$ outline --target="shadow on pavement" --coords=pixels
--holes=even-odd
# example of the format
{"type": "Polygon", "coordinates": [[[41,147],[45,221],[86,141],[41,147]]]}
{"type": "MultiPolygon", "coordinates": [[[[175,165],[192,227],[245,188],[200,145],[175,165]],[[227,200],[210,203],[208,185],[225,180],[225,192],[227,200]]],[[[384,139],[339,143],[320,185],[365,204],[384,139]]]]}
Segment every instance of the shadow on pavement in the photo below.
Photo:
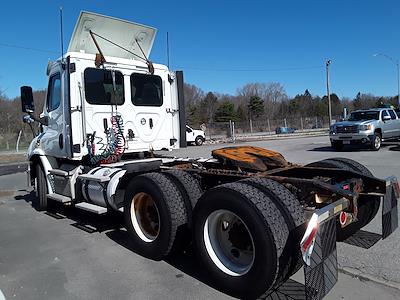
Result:
{"type": "MultiPolygon", "coordinates": [[[[375,151],[365,146],[345,146],[342,150],[338,151],[334,150],[332,147],[328,146],[324,146],[320,147],[316,147],[312,149],[306,150],[308,151],[327,152],[343,153],[348,152],[362,152],[375,151]]],[[[400,145],[397,143],[384,143],[383,145],[382,143],[382,148],[390,147],[389,150],[394,151],[400,151],[400,145]],[[391,147],[392,146],[393,146],[395,147],[391,147]]]]}
{"type": "Polygon", "coordinates": [[[341,153],[342,152],[355,152],[368,151],[372,151],[369,149],[365,148],[347,147],[346,147],[339,151],[333,149],[332,147],[328,146],[324,146],[322,147],[316,147],[312,149],[306,150],[308,151],[327,152],[341,153]]]}
{"type": "Polygon", "coordinates": [[[396,146],[389,148],[390,151],[400,151],[400,145],[396,145],[396,146]]]}
{"type": "Polygon", "coordinates": [[[344,241],[343,242],[347,244],[366,249],[370,248],[383,238],[382,237],[381,234],[379,234],[362,230],[359,230],[353,235],[348,238],[344,241]]]}
{"type": "MultiPolygon", "coordinates": [[[[55,219],[68,219],[75,222],[70,225],[85,232],[92,233],[96,232],[103,233],[114,242],[131,251],[146,258],[146,256],[136,249],[130,239],[128,234],[123,225],[123,215],[120,213],[115,213],[102,215],[98,215],[70,207],[57,203],[52,203],[51,207],[44,214],[55,219]]],[[[196,279],[212,288],[224,293],[217,285],[210,281],[209,275],[205,272],[195,254],[192,246],[188,245],[183,251],[175,251],[163,260],[167,263],[183,273],[196,279]]],[[[267,295],[263,295],[260,299],[305,299],[304,294],[304,285],[290,279],[283,284],[275,291],[267,295]]],[[[34,190],[26,194],[14,196],[14,199],[19,201],[22,200],[31,204],[33,199],[36,197],[34,190]]],[[[177,278],[183,274],[176,274],[177,278]]]]}
{"type": "MultiPolygon", "coordinates": [[[[112,213],[104,215],[98,215],[71,207],[65,206],[56,202],[52,202],[45,214],[56,219],[69,219],[76,222],[70,225],[90,233],[97,232],[103,232],[111,230],[120,229],[123,225],[123,218],[121,213],[112,213]]],[[[23,200],[32,205],[32,200],[36,198],[34,190],[24,195],[18,195],[13,198],[16,200],[23,200]]],[[[34,207],[31,208],[35,209],[34,207]]]]}

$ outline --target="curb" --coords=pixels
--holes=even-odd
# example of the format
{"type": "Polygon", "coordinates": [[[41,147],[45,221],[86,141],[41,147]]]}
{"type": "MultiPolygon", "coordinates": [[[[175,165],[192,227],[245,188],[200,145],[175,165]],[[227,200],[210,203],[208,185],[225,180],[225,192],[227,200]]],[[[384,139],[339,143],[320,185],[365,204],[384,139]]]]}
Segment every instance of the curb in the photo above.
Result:
{"type": "Polygon", "coordinates": [[[23,161],[16,162],[4,163],[0,163],[0,167],[8,166],[21,165],[29,164],[29,161],[25,161],[27,160],[23,161]]]}
{"type": "Polygon", "coordinates": [[[338,271],[344,274],[361,279],[359,280],[369,281],[382,285],[399,290],[400,290],[400,283],[392,281],[390,281],[367,274],[364,274],[360,271],[356,269],[349,267],[341,267],[343,268],[338,268],[338,271]]]}
{"type": "MultiPolygon", "coordinates": [[[[329,132],[316,132],[316,133],[294,134],[276,135],[254,136],[255,137],[249,136],[244,136],[236,137],[235,142],[248,142],[255,141],[276,140],[283,140],[290,139],[303,138],[312,137],[329,136],[329,132]]],[[[232,139],[228,138],[222,138],[224,139],[216,140],[207,140],[205,143],[209,145],[223,143],[228,143],[232,142],[232,139]]]]}

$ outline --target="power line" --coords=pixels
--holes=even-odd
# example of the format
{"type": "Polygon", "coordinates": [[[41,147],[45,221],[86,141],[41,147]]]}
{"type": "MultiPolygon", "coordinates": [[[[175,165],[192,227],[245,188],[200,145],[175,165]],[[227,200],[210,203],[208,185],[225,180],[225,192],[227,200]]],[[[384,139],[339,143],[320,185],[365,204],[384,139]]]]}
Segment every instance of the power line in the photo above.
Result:
{"type": "Polygon", "coordinates": [[[23,46],[8,44],[4,43],[0,43],[1,48],[2,47],[13,48],[26,50],[39,52],[48,53],[58,54],[58,52],[49,50],[42,49],[36,48],[27,47],[23,46]]]}
{"type": "Polygon", "coordinates": [[[178,69],[183,69],[201,71],[222,72],[266,72],[287,71],[307,70],[312,69],[321,69],[325,67],[326,66],[321,65],[320,66],[298,67],[276,68],[259,68],[261,69],[255,68],[234,68],[230,69],[218,68],[210,68],[192,67],[180,66],[176,68],[178,69]]]}
{"type": "MultiPolygon", "coordinates": [[[[182,69],[198,71],[217,72],[267,72],[290,71],[298,71],[303,70],[320,69],[325,68],[324,64],[319,66],[297,67],[275,68],[253,68],[249,67],[241,68],[204,68],[200,67],[182,66],[177,67],[177,69],[182,69]]],[[[58,54],[58,52],[50,50],[35,48],[22,46],[3,43],[0,43],[0,47],[14,48],[19,49],[38,52],[47,53],[58,54]]]]}

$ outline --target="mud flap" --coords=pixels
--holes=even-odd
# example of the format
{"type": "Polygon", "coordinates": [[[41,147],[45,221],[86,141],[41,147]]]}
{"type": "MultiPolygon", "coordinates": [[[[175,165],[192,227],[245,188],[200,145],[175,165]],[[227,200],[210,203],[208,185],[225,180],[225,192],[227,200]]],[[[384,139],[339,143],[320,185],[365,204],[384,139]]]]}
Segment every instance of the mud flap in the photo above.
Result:
{"type": "Polygon", "coordinates": [[[383,198],[382,209],[382,239],[384,239],[391,235],[398,227],[398,203],[400,196],[399,184],[396,177],[393,176],[386,179],[386,193],[383,198]]]}
{"type": "MultiPolygon", "coordinates": [[[[307,225],[306,231],[300,244],[304,265],[304,285],[291,279],[281,285],[269,294],[264,299],[284,299],[319,300],[324,298],[338,281],[338,270],[336,240],[336,217],[340,212],[348,208],[349,202],[343,198],[318,210],[314,213],[307,225]]],[[[398,181],[396,177],[393,176],[386,179],[386,194],[376,196],[382,198],[382,235],[377,234],[378,240],[386,238],[398,228],[398,202],[400,199],[400,189],[398,181]]]]}
{"type": "Polygon", "coordinates": [[[281,299],[292,300],[319,300],[324,298],[337,282],[338,278],[338,270],[336,244],[336,223],[335,218],[331,218],[318,225],[318,229],[313,239],[312,250],[304,263],[304,284],[291,279],[283,283],[273,291],[266,296],[258,299],[269,300],[281,299]]]}
{"type": "Polygon", "coordinates": [[[305,290],[305,299],[310,300],[318,300],[323,298],[331,290],[338,280],[338,269],[336,243],[336,221],[334,217],[326,222],[319,225],[318,231],[315,238],[314,248],[310,257],[310,264],[304,264],[305,290]]]}

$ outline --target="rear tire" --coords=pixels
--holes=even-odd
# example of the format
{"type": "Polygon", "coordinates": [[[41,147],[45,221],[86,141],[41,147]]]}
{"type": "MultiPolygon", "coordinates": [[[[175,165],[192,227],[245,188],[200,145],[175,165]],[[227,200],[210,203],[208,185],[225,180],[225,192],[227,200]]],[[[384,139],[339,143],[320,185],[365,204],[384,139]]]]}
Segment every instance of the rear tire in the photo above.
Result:
{"type": "Polygon", "coordinates": [[[40,163],[35,164],[36,172],[36,198],[32,201],[32,205],[36,210],[41,211],[47,210],[48,206],[48,202],[47,195],[48,191],[47,184],[46,176],[42,167],[40,163]]]}
{"type": "Polygon", "coordinates": [[[280,269],[280,257],[284,249],[289,236],[289,230],[285,221],[279,210],[274,203],[255,187],[238,182],[217,186],[207,191],[200,199],[194,212],[194,236],[195,248],[201,262],[212,282],[225,292],[233,296],[246,299],[255,298],[266,292],[278,284],[277,280],[280,269]]]}
{"type": "Polygon", "coordinates": [[[124,214],[127,231],[131,238],[133,246],[138,253],[146,257],[156,260],[161,260],[171,251],[179,227],[187,223],[187,213],[183,198],[176,184],[165,175],[161,173],[147,173],[133,178],[126,189],[124,208],[124,214]]]}
{"type": "Polygon", "coordinates": [[[197,202],[201,196],[203,192],[201,187],[199,181],[186,171],[176,169],[174,170],[168,170],[162,173],[169,177],[178,187],[183,197],[188,216],[188,226],[191,227],[192,221],[192,212],[197,202]]]}
{"type": "MultiPolygon", "coordinates": [[[[358,200],[359,204],[358,217],[358,221],[354,222],[343,228],[341,226],[339,222],[337,222],[337,240],[342,241],[346,239],[352,235],[370,222],[376,215],[379,209],[380,202],[370,198],[361,196],[358,200]]],[[[345,170],[354,171],[366,176],[373,176],[373,174],[363,165],[353,160],[345,158],[331,158],[309,164],[306,166],[315,167],[336,168],[345,170]]]]}
{"type": "Polygon", "coordinates": [[[204,141],[203,137],[199,136],[197,136],[195,140],[195,143],[197,146],[201,146],[204,142],[204,141]]]}
{"type": "Polygon", "coordinates": [[[285,281],[302,267],[303,263],[299,246],[300,242],[305,230],[305,226],[304,225],[306,221],[304,213],[304,210],[295,195],[290,192],[285,186],[275,181],[264,178],[255,178],[251,179],[246,179],[239,182],[241,182],[256,187],[275,203],[284,218],[289,230],[289,238],[284,250],[280,258],[280,266],[286,266],[286,268],[280,268],[280,273],[277,282],[281,282],[285,281]]]}

